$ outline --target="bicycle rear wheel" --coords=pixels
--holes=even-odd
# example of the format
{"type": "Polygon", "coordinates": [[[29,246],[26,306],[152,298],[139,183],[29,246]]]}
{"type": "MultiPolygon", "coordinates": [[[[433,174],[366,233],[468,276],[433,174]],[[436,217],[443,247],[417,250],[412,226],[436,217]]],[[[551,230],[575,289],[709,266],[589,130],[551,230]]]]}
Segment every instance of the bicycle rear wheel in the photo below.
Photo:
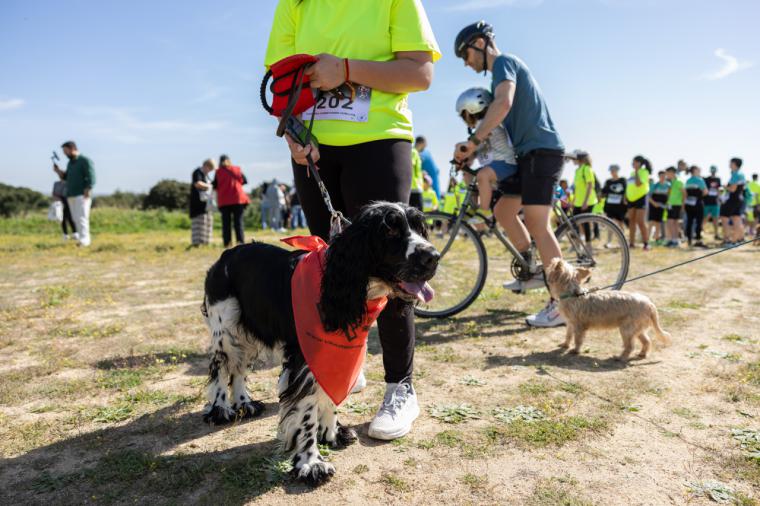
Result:
{"type": "Polygon", "coordinates": [[[429,303],[421,304],[415,307],[415,315],[424,318],[442,318],[454,315],[469,307],[478,296],[483,288],[487,275],[487,255],[486,250],[477,232],[466,222],[460,223],[456,237],[452,237],[451,232],[458,216],[436,211],[425,213],[429,229],[429,240],[442,255],[434,278],[429,282],[435,291],[435,296],[429,303]]]}
{"type": "Polygon", "coordinates": [[[555,232],[564,259],[577,267],[590,267],[593,271],[592,276],[589,282],[593,287],[609,287],[616,290],[621,288],[627,276],[630,262],[630,252],[624,233],[617,224],[608,218],[600,215],[588,214],[580,214],[570,218],[571,227],[564,223],[559,226],[555,232]]]}

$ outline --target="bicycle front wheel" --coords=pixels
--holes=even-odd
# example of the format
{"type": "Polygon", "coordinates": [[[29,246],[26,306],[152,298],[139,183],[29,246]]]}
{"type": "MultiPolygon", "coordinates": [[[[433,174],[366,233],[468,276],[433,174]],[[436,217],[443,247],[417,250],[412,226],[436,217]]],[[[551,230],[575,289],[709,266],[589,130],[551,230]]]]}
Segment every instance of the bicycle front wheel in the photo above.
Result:
{"type": "Polygon", "coordinates": [[[616,290],[621,288],[627,276],[630,262],[630,251],[624,233],[617,224],[608,218],[600,215],[588,214],[580,214],[570,218],[568,224],[564,223],[559,226],[555,233],[565,260],[577,267],[587,267],[593,270],[589,283],[595,287],[609,287],[616,290]]]}
{"type": "Polygon", "coordinates": [[[416,306],[415,315],[424,318],[442,318],[454,315],[469,307],[481,292],[487,276],[487,257],[486,250],[477,232],[468,223],[463,222],[459,225],[456,238],[451,235],[458,216],[436,211],[425,213],[429,231],[429,240],[442,255],[434,278],[429,282],[435,291],[435,296],[430,302],[416,306]]]}

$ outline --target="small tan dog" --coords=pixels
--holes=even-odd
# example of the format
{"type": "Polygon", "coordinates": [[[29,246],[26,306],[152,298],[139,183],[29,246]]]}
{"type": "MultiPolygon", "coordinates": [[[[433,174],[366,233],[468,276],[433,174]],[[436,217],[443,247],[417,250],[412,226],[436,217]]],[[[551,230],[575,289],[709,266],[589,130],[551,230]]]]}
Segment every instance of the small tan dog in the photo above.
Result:
{"type": "Polygon", "coordinates": [[[616,291],[601,291],[586,294],[581,285],[588,280],[592,271],[586,268],[575,268],[570,264],[560,259],[554,259],[546,271],[546,279],[552,296],[559,301],[559,311],[566,321],[567,327],[566,340],[560,346],[568,349],[572,338],[575,347],[569,353],[579,353],[587,330],[594,328],[619,328],[624,347],[618,360],[628,360],[633,348],[635,337],[641,341],[642,347],[638,357],[645,358],[651,345],[651,340],[647,333],[648,328],[653,328],[658,338],[666,345],[670,343],[670,334],[660,328],[657,308],[647,296],[636,293],[616,291]]]}

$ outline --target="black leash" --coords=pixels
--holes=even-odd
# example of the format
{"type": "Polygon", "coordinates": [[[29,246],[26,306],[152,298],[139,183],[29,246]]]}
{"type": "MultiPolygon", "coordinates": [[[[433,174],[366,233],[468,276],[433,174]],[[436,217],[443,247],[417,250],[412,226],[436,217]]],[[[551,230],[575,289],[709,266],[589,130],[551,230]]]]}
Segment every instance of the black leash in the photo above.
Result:
{"type": "MultiPolygon", "coordinates": [[[[707,254],[657,270],[630,279],[626,279],[623,283],[623,285],[664,272],[719,254],[739,247],[751,243],[758,241],[757,237],[752,239],[743,241],[707,254]]],[[[612,288],[613,288],[618,284],[616,283],[603,287],[593,288],[589,290],[585,290],[577,294],[563,294],[559,299],[564,299],[584,296],[588,294],[612,288]]]]}
{"type": "MultiPolygon", "coordinates": [[[[279,77],[280,80],[295,73],[294,86],[288,91],[288,102],[278,124],[276,135],[280,137],[287,133],[292,139],[304,148],[311,144],[318,148],[318,141],[312,133],[316,108],[316,103],[312,108],[312,112],[308,127],[297,118],[292,116],[292,112],[298,101],[303,88],[305,71],[311,64],[305,64],[290,72],[279,77]]],[[[314,179],[319,189],[324,202],[331,216],[330,221],[330,239],[340,232],[351,223],[342,213],[334,208],[327,188],[319,174],[319,170],[309,152],[306,156],[309,173],[314,179]]],[[[272,108],[266,103],[266,85],[272,74],[269,70],[263,79],[260,90],[260,98],[265,109],[272,114],[272,108]]],[[[273,80],[269,90],[276,95],[274,88],[275,80],[273,80]]],[[[318,89],[316,101],[322,96],[323,92],[318,89]]],[[[337,93],[342,96],[342,92],[338,89],[337,93]]]]}

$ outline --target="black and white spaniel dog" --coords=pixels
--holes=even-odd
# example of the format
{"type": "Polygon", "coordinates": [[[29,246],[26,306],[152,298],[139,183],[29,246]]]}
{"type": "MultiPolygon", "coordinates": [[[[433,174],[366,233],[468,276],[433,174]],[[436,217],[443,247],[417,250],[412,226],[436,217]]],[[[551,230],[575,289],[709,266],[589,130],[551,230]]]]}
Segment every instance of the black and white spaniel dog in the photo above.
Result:
{"type": "MultiPolygon", "coordinates": [[[[246,372],[255,362],[281,360],[282,368],[279,383],[279,436],[287,452],[293,452],[294,474],[301,479],[315,485],[327,480],[334,472],[334,467],[319,456],[318,442],[341,448],[356,441],[356,433],[337,422],[337,407],[316,382],[299,347],[291,299],[291,277],[303,251],[292,251],[262,243],[250,243],[225,251],[208,272],[205,282],[205,297],[202,309],[211,333],[208,398],[203,417],[205,421],[217,424],[261,414],[265,404],[251,398],[246,388],[246,372]]],[[[424,215],[413,207],[385,202],[377,202],[364,207],[351,225],[333,239],[328,249],[319,304],[323,325],[327,331],[346,330],[360,322],[364,316],[367,300],[383,296],[400,298],[410,304],[421,298],[436,270],[439,254],[427,240],[424,215]]]]}

